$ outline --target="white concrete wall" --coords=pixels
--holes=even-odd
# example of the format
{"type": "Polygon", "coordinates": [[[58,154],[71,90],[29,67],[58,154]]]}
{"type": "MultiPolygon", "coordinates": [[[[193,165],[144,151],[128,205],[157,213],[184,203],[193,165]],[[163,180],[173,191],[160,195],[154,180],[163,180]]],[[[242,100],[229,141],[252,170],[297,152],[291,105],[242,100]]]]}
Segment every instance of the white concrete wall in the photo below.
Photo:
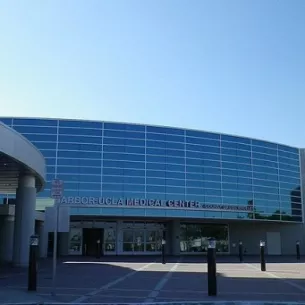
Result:
{"type": "MultiPolygon", "coordinates": [[[[238,254],[238,247],[234,248],[231,246],[234,242],[237,246],[240,239],[243,243],[243,247],[247,250],[247,254],[252,255],[258,255],[260,250],[259,245],[260,240],[266,241],[267,236],[266,232],[280,232],[281,236],[281,249],[282,255],[296,255],[296,242],[298,239],[301,243],[300,248],[302,254],[305,254],[305,229],[303,224],[280,223],[246,222],[234,223],[229,223],[229,234],[231,250],[231,254],[238,254]]],[[[266,247],[268,249],[267,244],[266,247]]]]}

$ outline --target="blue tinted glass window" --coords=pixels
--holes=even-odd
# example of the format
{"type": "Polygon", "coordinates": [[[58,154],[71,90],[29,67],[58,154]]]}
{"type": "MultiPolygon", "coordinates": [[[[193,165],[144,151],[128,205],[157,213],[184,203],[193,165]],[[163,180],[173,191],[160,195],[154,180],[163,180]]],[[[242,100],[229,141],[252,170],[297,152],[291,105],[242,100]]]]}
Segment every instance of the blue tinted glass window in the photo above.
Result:
{"type": "Polygon", "coordinates": [[[124,184],[124,191],[140,192],[145,192],[145,185],[143,184],[144,185],[128,184],[124,184]]]}
{"type": "Polygon", "coordinates": [[[233,142],[245,144],[250,144],[251,142],[251,140],[246,138],[239,137],[227,135],[221,135],[221,139],[222,141],[233,142]]]}
{"type": "Polygon", "coordinates": [[[278,146],[278,145],[273,143],[261,141],[259,140],[255,140],[253,138],[252,142],[253,147],[254,146],[265,147],[263,148],[268,148],[272,149],[277,150],[278,146]]]}
{"type": "Polygon", "coordinates": [[[0,121],[5,124],[9,126],[13,125],[12,124],[12,118],[0,118],[0,121]]]}
{"type": "Polygon", "coordinates": [[[135,139],[145,139],[145,133],[129,131],[114,131],[106,130],[104,131],[104,135],[105,137],[116,138],[135,139]]]}
{"type": "Polygon", "coordinates": [[[237,154],[237,150],[235,149],[225,148],[221,148],[221,152],[223,155],[227,155],[236,156],[237,154]]]}
{"type": "Polygon", "coordinates": [[[46,178],[47,181],[53,181],[51,180],[55,179],[55,174],[53,173],[47,173],[46,178]]]}
{"type": "Polygon", "coordinates": [[[165,186],[158,186],[148,185],[146,186],[146,190],[147,192],[156,193],[165,193],[166,189],[165,191],[165,186]]]}
{"type": "Polygon", "coordinates": [[[204,186],[204,185],[203,181],[195,180],[186,180],[186,185],[187,187],[196,188],[203,188],[204,186]]]}
{"type": "Polygon", "coordinates": [[[211,133],[199,131],[191,130],[186,130],[186,136],[193,137],[209,139],[214,139],[218,140],[220,139],[220,135],[218,134],[211,133]]]}
{"type": "Polygon", "coordinates": [[[55,151],[56,147],[56,143],[54,142],[31,142],[39,149],[54,149],[55,151]]]}
{"type": "MultiPolygon", "coordinates": [[[[166,187],[166,192],[169,194],[185,194],[185,188],[183,187],[167,186],[166,187]]],[[[178,196],[177,198],[179,198],[178,196]]]]}
{"type": "Polygon", "coordinates": [[[172,164],[166,164],[166,169],[167,171],[171,171],[184,172],[185,171],[185,167],[184,165],[172,164]]]}
{"type": "Polygon", "coordinates": [[[298,148],[290,147],[291,146],[278,145],[279,153],[281,152],[279,151],[290,152],[294,154],[299,154],[299,150],[298,148]]]}
{"type": "Polygon", "coordinates": [[[146,157],[146,161],[149,162],[164,163],[166,162],[166,156],[159,156],[151,155],[147,155],[146,157]]]}
{"type": "MultiPolygon", "coordinates": [[[[152,148],[166,148],[167,144],[166,142],[162,141],[151,140],[147,140],[146,142],[146,146],[152,148]]],[[[179,146],[179,143],[175,143],[178,144],[179,146]]]]}
{"type": "Polygon", "coordinates": [[[56,159],[54,158],[45,158],[46,164],[47,166],[50,165],[52,166],[56,164],[56,159]]]}
{"type": "Polygon", "coordinates": [[[83,151],[88,151],[97,152],[101,152],[102,148],[102,146],[98,144],[86,144],[68,143],[58,143],[58,149],[61,150],[73,150],[78,151],[76,150],[83,151]]]}
{"type": "Polygon", "coordinates": [[[219,168],[208,167],[204,167],[203,169],[202,167],[202,172],[204,172],[206,174],[216,175],[220,175],[221,173],[221,169],[219,168]]]}
{"type": "Polygon", "coordinates": [[[101,122],[88,121],[84,121],[78,120],[80,121],[74,120],[59,120],[59,126],[62,127],[67,127],[84,128],[101,129],[102,129],[103,125],[103,123],[101,122]]]}
{"type": "Polygon", "coordinates": [[[282,188],[290,190],[295,190],[298,186],[298,184],[286,183],[280,182],[280,188],[282,188]]]}
{"type": "Polygon", "coordinates": [[[57,171],[58,173],[62,173],[79,174],[92,174],[97,175],[101,174],[101,168],[99,167],[87,167],[69,166],[58,166],[57,171]]]}
{"type": "Polygon", "coordinates": [[[149,132],[155,133],[159,133],[171,135],[184,135],[184,130],[180,129],[170,128],[165,127],[161,127],[147,126],[147,133],[151,133],[149,132]]]}
{"type": "Polygon", "coordinates": [[[187,165],[198,166],[203,165],[203,161],[199,159],[186,159],[186,163],[187,165]]]}
{"type": "Polygon", "coordinates": [[[184,136],[170,135],[166,135],[166,141],[169,142],[179,142],[184,143],[184,136]]]}
{"type": "Polygon", "coordinates": [[[124,175],[124,169],[118,168],[108,168],[104,167],[103,170],[103,175],[124,175]]]}
{"type": "Polygon", "coordinates": [[[280,169],[279,170],[279,174],[283,176],[292,177],[298,178],[300,177],[300,173],[298,172],[288,171],[280,169]]]}
{"type": "Polygon", "coordinates": [[[183,164],[184,166],[185,162],[185,159],[183,158],[168,156],[166,157],[166,161],[167,163],[178,164],[183,164]]]}
{"type": "Polygon", "coordinates": [[[19,132],[23,134],[52,134],[56,135],[57,133],[57,128],[55,127],[41,127],[23,126],[15,126],[14,129],[19,132]]]}
{"type": "Polygon", "coordinates": [[[54,150],[40,150],[43,155],[46,159],[46,157],[52,158],[55,158],[56,156],[56,151],[54,150]]]}
{"type": "Polygon", "coordinates": [[[261,180],[259,179],[253,179],[253,183],[254,185],[263,186],[267,186],[277,188],[279,187],[279,183],[276,181],[261,180]]]}
{"type": "Polygon", "coordinates": [[[101,129],[97,129],[81,128],[59,128],[59,134],[62,135],[78,135],[95,136],[101,136],[102,134],[101,129]]]}
{"type": "Polygon", "coordinates": [[[166,176],[166,172],[165,171],[151,170],[147,170],[147,177],[153,177],[164,178],[166,176]]]}
{"type": "Polygon", "coordinates": [[[104,153],[103,156],[104,159],[107,160],[116,160],[133,161],[140,161],[144,162],[145,160],[145,155],[134,154],[116,153],[104,153]]]}
{"type": "Polygon", "coordinates": [[[146,165],[146,168],[149,170],[165,170],[166,168],[166,164],[164,163],[149,163],[149,161],[146,165]]]}
{"type": "Polygon", "coordinates": [[[167,149],[176,150],[183,150],[184,152],[185,148],[185,144],[183,143],[167,142],[166,143],[166,147],[167,149]]]}
{"type": "Polygon", "coordinates": [[[271,155],[265,154],[254,152],[253,151],[252,156],[255,159],[266,160],[275,162],[279,161],[277,159],[277,155],[271,155]]]}
{"type": "Polygon", "coordinates": [[[279,166],[280,169],[286,170],[290,171],[297,172],[299,171],[299,167],[293,166],[295,165],[290,165],[282,163],[280,163],[279,166]]]}
{"type": "Polygon", "coordinates": [[[213,140],[201,138],[187,137],[186,138],[186,143],[191,144],[193,144],[205,146],[211,146],[220,147],[220,142],[217,140],[213,140]]]}
{"type": "Polygon", "coordinates": [[[179,186],[183,187],[185,186],[185,182],[184,180],[174,179],[166,179],[166,185],[169,186],[179,186]]]}
{"type": "Polygon", "coordinates": [[[250,158],[252,157],[251,154],[252,154],[251,151],[237,150],[236,153],[237,156],[242,157],[250,158]]]}
{"type": "Polygon", "coordinates": [[[55,166],[48,166],[50,165],[46,166],[46,169],[47,173],[55,173],[55,166]]]}
{"type": "MultiPolygon", "coordinates": [[[[75,135],[59,135],[59,142],[74,143],[89,143],[98,144],[102,144],[102,138],[100,137],[87,136],[75,135]]],[[[56,138],[56,136],[54,137],[56,138]]],[[[54,140],[56,141],[56,139],[54,140]]]]}
{"type": "Polygon", "coordinates": [[[204,147],[199,145],[186,144],[186,150],[191,151],[195,151],[199,152],[203,151],[204,147]]]}
{"type": "Polygon", "coordinates": [[[176,179],[184,179],[185,177],[185,173],[183,172],[172,172],[168,171],[166,172],[166,176],[167,178],[176,179]]]}
{"type": "Polygon", "coordinates": [[[13,118],[13,125],[15,126],[19,125],[28,126],[57,126],[57,120],[39,119],[29,119],[17,118],[13,118]]]}
{"type": "MultiPolygon", "coordinates": [[[[189,180],[203,180],[204,178],[204,174],[202,173],[191,173],[187,172],[186,175],[186,179],[189,180]]],[[[212,174],[211,176],[213,176],[212,174]]]]}
{"type": "Polygon", "coordinates": [[[279,157],[279,162],[282,163],[297,167],[299,167],[299,161],[298,157],[297,159],[291,159],[283,157],[279,157]]]}
{"type": "Polygon", "coordinates": [[[147,148],[146,151],[147,155],[166,155],[166,149],[158,148],[147,148]]]}
{"type": "Polygon", "coordinates": [[[163,185],[163,187],[166,183],[166,179],[164,178],[147,178],[146,182],[148,186],[149,185],[163,185]]]}
{"type": "Polygon", "coordinates": [[[203,188],[199,188],[198,186],[198,188],[192,187],[186,187],[186,193],[190,195],[203,195],[205,194],[205,190],[203,188]]]}
{"type": "Polygon", "coordinates": [[[31,134],[24,134],[24,137],[28,139],[29,141],[33,142],[37,141],[42,142],[40,141],[47,142],[56,142],[57,140],[57,135],[47,135],[31,134]]]}
{"type": "Polygon", "coordinates": [[[101,165],[101,160],[82,159],[73,159],[69,158],[67,159],[63,159],[59,158],[58,161],[58,165],[62,165],[81,166],[91,166],[96,167],[94,166],[100,167],[101,165]]]}
{"type": "Polygon", "coordinates": [[[165,146],[166,145],[165,143],[166,139],[166,135],[165,134],[151,133],[147,133],[146,135],[147,139],[149,142],[154,141],[163,142],[165,146]]]}
{"type": "Polygon", "coordinates": [[[253,169],[253,171],[256,172],[268,173],[269,174],[277,175],[278,171],[278,169],[276,168],[269,168],[261,166],[255,166],[254,164],[253,169]]]}
{"type": "Polygon", "coordinates": [[[98,152],[91,152],[73,151],[58,151],[58,157],[61,158],[75,158],[92,159],[99,159],[101,158],[101,154],[98,152]]]}
{"type": "Polygon", "coordinates": [[[114,130],[118,130],[125,131],[123,130],[138,131],[145,131],[145,126],[141,125],[133,124],[115,123],[104,122],[104,129],[114,130]]]}
{"type": "Polygon", "coordinates": [[[178,150],[168,149],[166,151],[167,156],[171,156],[184,157],[185,155],[185,151],[178,150]]]}
{"type": "Polygon", "coordinates": [[[256,153],[261,154],[266,154],[270,155],[277,156],[277,150],[275,149],[271,149],[266,147],[256,146],[252,146],[252,152],[256,154],[256,153]]]}
{"type": "Polygon", "coordinates": [[[220,148],[216,147],[214,147],[204,146],[202,149],[203,152],[210,153],[219,154],[220,152],[220,148]]]}
{"type": "Polygon", "coordinates": [[[252,162],[253,160],[253,165],[264,166],[272,167],[274,168],[278,168],[278,163],[274,162],[267,161],[263,160],[253,159],[252,162]]]}
{"type": "Polygon", "coordinates": [[[243,164],[237,164],[237,167],[239,176],[247,177],[251,177],[252,171],[252,167],[251,165],[243,164]]]}

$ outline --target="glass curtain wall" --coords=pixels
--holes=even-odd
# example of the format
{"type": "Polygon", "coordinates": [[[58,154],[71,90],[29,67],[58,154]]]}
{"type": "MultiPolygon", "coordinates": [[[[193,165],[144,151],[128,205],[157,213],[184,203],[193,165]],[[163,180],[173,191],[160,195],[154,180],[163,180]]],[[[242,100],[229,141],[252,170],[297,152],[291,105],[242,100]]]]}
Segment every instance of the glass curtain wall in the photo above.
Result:
{"type": "Polygon", "coordinates": [[[207,252],[209,238],[216,238],[216,251],[223,253],[228,253],[229,249],[228,226],[220,224],[204,224],[196,223],[198,224],[188,223],[182,223],[180,226],[180,252],[184,253],[207,252]]]}

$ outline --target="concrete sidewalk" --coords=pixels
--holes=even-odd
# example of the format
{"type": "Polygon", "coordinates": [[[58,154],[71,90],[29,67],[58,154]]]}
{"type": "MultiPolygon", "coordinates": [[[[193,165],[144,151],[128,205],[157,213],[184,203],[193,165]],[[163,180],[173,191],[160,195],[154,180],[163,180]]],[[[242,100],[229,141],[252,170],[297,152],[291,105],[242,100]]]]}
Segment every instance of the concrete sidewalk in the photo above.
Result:
{"type": "Polygon", "coordinates": [[[51,298],[48,298],[44,296],[40,296],[35,292],[28,292],[24,290],[20,289],[13,289],[4,287],[0,287],[0,304],[13,303],[37,303],[52,302],[51,298]]]}

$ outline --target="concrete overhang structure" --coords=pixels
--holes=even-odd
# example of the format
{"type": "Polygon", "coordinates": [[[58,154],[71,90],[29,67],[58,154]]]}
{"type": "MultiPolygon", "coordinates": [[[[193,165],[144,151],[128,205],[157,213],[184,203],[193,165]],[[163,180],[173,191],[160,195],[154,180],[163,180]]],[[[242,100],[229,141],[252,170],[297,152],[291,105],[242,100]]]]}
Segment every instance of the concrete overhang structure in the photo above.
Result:
{"type": "Polygon", "coordinates": [[[33,144],[20,134],[13,129],[0,122],[0,194],[16,194],[15,207],[1,206],[1,215],[7,214],[0,229],[0,234],[1,244],[9,248],[7,243],[3,242],[12,239],[12,251],[0,249],[0,257],[11,255],[12,262],[16,265],[23,266],[28,266],[28,253],[30,236],[35,233],[35,219],[43,217],[35,212],[36,200],[36,193],[42,191],[45,185],[46,167],[45,160],[42,154],[33,144]]]}

